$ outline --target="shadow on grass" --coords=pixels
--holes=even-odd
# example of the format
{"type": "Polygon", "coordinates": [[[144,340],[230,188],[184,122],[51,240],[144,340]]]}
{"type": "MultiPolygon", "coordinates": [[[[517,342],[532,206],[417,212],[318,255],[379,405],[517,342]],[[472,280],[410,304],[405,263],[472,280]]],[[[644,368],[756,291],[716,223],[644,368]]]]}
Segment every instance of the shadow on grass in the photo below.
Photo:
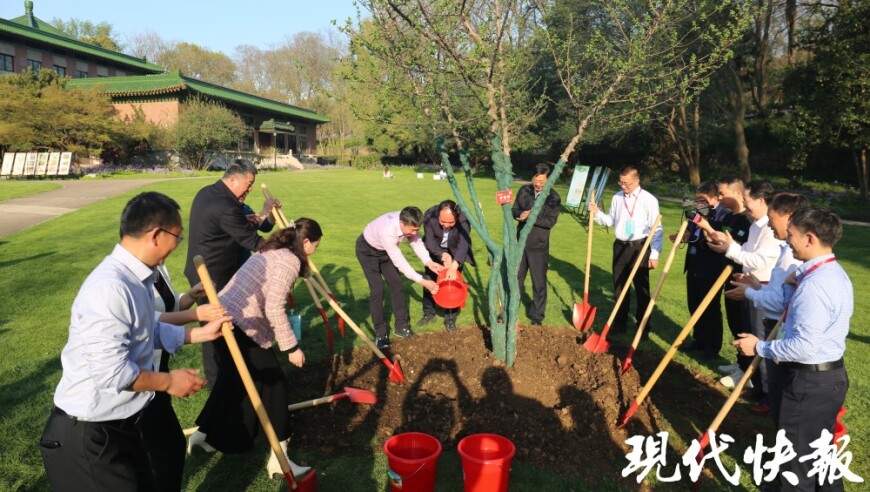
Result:
{"type": "MultiPolygon", "coordinates": [[[[569,299],[562,298],[556,290],[557,298],[561,305],[561,312],[569,325],[573,324],[573,313],[574,303],[583,301],[583,292],[585,280],[585,272],[581,270],[580,259],[576,262],[566,261],[558,257],[550,255],[550,270],[560,275],[569,286],[574,297],[569,299]]],[[[590,305],[598,308],[596,317],[602,326],[615,301],[612,296],[613,290],[611,273],[592,264],[590,275],[590,289],[588,296],[590,305]]],[[[554,289],[550,289],[551,295],[554,289]]]]}
{"type": "Polygon", "coordinates": [[[0,261],[0,268],[2,268],[14,266],[24,262],[30,261],[45,257],[54,255],[54,252],[44,252],[35,255],[9,260],[0,261]]]}

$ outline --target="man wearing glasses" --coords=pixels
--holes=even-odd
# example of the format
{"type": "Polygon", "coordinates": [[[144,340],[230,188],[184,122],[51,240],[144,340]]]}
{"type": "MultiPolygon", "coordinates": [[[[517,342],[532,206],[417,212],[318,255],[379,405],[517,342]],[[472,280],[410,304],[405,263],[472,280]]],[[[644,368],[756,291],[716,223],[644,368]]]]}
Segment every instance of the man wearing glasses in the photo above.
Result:
{"type": "MultiPolygon", "coordinates": [[[[653,234],[650,250],[646,254],[646,260],[642,262],[633,280],[637,304],[635,313],[636,321],[640,321],[650,301],[649,270],[656,269],[663,242],[663,232],[660,224],[653,232],[652,227],[659,213],[659,205],[657,199],[649,192],[641,189],[638,169],[630,164],[621,170],[618,183],[621,190],[613,196],[608,215],[601,211],[596,203],[590,203],[588,209],[598,223],[605,226],[614,228],[615,240],[613,246],[612,271],[614,286],[614,296],[618,298],[624,288],[631,288],[626,285],[630,272],[640,253],[647,236],[653,234]]],[[[617,333],[625,331],[631,299],[626,295],[625,302],[620,306],[612,330],[617,333]]],[[[644,336],[648,335],[649,325],[647,325],[644,336]]]]}

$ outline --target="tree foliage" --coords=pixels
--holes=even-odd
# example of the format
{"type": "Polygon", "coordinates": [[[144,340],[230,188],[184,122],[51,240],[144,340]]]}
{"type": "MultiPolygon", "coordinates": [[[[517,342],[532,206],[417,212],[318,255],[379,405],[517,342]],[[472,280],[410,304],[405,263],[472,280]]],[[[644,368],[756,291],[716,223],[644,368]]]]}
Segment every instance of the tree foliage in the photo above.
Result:
{"type": "Polygon", "coordinates": [[[219,51],[213,51],[193,43],[181,41],[171,41],[165,40],[158,34],[152,31],[146,31],[128,37],[128,52],[134,56],[146,59],[162,66],[168,71],[180,71],[185,75],[215,84],[227,86],[233,84],[236,79],[236,65],[230,57],[219,51]]]}
{"type": "Polygon", "coordinates": [[[45,69],[35,72],[29,69],[17,74],[0,77],[0,145],[10,150],[23,151],[46,149],[61,151],[70,151],[83,155],[99,155],[105,148],[113,146],[123,149],[128,141],[123,124],[115,119],[115,110],[108,98],[95,90],[65,89],[66,78],[58,77],[53,71],[45,69]]]}
{"type": "Polygon", "coordinates": [[[870,64],[870,30],[867,26],[867,20],[870,15],[870,3],[858,0],[842,0],[837,8],[829,8],[820,12],[823,21],[813,28],[805,31],[801,46],[813,53],[812,58],[794,66],[785,83],[785,92],[792,107],[796,132],[794,144],[798,150],[793,161],[793,168],[803,168],[808,151],[816,148],[832,147],[846,149],[852,152],[861,195],[866,200],[868,196],[868,181],[870,177],[868,154],[870,147],[870,80],[867,75],[870,64]]]}
{"type": "Polygon", "coordinates": [[[238,115],[216,102],[197,98],[193,98],[183,103],[178,119],[170,130],[170,140],[172,148],[179,157],[181,161],[192,169],[204,169],[213,161],[212,153],[228,149],[236,145],[245,136],[247,131],[238,115]]]}
{"type": "Polygon", "coordinates": [[[111,50],[120,52],[122,48],[117,35],[113,30],[113,26],[106,22],[101,22],[96,24],[90,21],[72,18],[67,21],[58,18],[54,18],[51,22],[53,26],[68,35],[81,41],[111,50]]]}

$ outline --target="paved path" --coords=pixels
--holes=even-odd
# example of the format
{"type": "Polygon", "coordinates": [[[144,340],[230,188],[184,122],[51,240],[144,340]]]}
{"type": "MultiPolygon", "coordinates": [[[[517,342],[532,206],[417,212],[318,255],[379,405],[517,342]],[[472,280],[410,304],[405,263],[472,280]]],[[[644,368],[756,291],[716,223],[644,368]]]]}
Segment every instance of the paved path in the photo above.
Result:
{"type": "Polygon", "coordinates": [[[0,202],[0,237],[20,231],[91,204],[135,189],[160,180],[156,179],[114,179],[112,180],[69,180],[59,181],[61,188],[23,197],[15,198],[0,202]]]}

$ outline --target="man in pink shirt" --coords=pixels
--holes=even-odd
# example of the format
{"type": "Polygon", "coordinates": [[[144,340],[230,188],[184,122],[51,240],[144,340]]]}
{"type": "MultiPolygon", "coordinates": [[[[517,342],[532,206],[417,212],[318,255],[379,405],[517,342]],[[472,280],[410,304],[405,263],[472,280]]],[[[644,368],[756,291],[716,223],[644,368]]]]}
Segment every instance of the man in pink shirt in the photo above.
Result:
{"type": "Polygon", "coordinates": [[[379,217],[368,224],[356,242],[356,254],[368,282],[370,290],[369,305],[376,336],[376,343],[379,348],[389,348],[389,333],[384,317],[384,279],[390,288],[392,309],[395,316],[394,334],[401,338],[409,338],[415,336],[410,327],[410,317],[399,271],[409,279],[421,285],[435,295],[438,289],[436,282],[427,279],[411,267],[399,248],[399,244],[406,239],[422,263],[436,274],[445,267],[431,260],[430,256],[418,234],[423,218],[421,210],[416,207],[406,207],[399,212],[390,212],[379,217]]]}

